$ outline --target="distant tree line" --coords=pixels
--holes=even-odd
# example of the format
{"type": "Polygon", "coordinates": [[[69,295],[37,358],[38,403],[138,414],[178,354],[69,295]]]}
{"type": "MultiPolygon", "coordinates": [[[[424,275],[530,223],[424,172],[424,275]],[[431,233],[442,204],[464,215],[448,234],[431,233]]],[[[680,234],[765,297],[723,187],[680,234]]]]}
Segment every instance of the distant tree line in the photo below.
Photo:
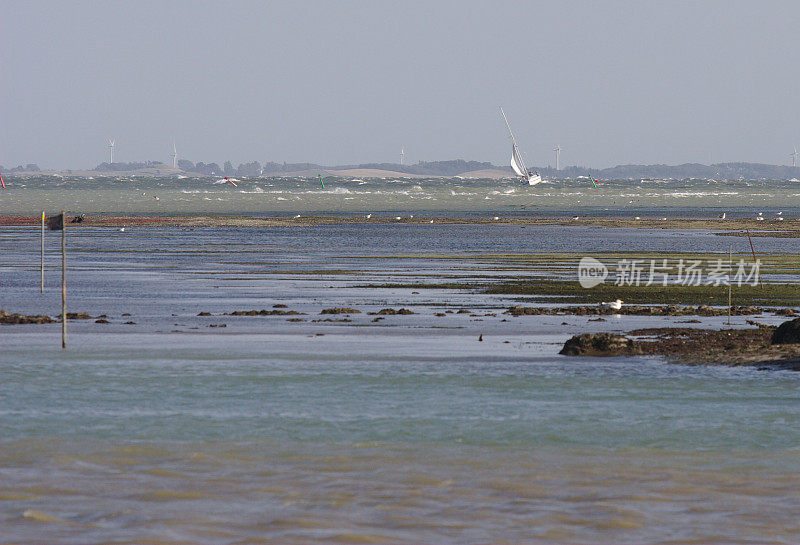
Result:
{"type": "Polygon", "coordinates": [[[442,161],[419,162],[413,165],[401,165],[393,163],[373,163],[342,165],[330,167],[312,163],[286,163],[266,162],[263,167],[262,172],[266,175],[317,169],[330,170],[363,169],[369,169],[386,170],[411,174],[438,176],[454,176],[476,170],[496,168],[489,162],[466,161],[461,159],[442,161]]]}
{"type": "Polygon", "coordinates": [[[739,179],[755,180],[760,179],[788,179],[800,176],[800,167],[736,162],[738,163],[723,163],[708,165],[693,163],[678,165],[621,165],[600,170],[593,169],[589,171],[596,176],[608,179],[649,178],[663,178],[684,179],[693,178],[734,180],[739,179]]]}
{"type": "Polygon", "coordinates": [[[92,170],[99,171],[113,171],[118,172],[129,171],[147,168],[165,168],[166,166],[162,161],[148,161],[146,162],[117,162],[111,163],[103,162],[92,170]]]}
{"type": "Polygon", "coordinates": [[[13,168],[7,169],[0,164],[0,172],[12,173],[17,172],[38,172],[41,170],[37,164],[31,164],[21,165],[13,168]]]}
{"type": "Polygon", "coordinates": [[[242,163],[235,169],[230,161],[226,161],[222,167],[215,163],[207,163],[200,162],[194,163],[188,160],[183,159],[177,161],[177,165],[182,171],[206,175],[242,176],[240,177],[251,176],[259,176],[261,173],[261,164],[257,161],[242,163]]]}

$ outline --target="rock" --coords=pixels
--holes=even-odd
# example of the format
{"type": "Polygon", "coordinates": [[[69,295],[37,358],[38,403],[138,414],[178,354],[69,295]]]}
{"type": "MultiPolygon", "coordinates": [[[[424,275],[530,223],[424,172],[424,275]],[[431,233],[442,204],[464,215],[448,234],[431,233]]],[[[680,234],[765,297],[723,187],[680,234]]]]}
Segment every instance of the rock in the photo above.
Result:
{"type": "Polygon", "coordinates": [[[584,334],[575,336],[567,340],[559,354],[571,356],[607,356],[630,355],[642,354],[642,351],[633,340],[621,335],[609,333],[599,333],[597,334],[584,334]]]}
{"type": "Polygon", "coordinates": [[[775,315],[778,316],[793,317],[797,317],[798,315],[796,311],[792,309],[788,308],[784,308],[775,311],[775,315]]]}
{"type": "Polygon", "coordinates": [[[5,324],[34,324],[53,323],[57,321],[45,315],[30,315],[32,316],[12,313],[0,310],[0,323],[5,324]]]}
{"type": "Polygon", "coordinates": [[[225,313],[226,315],[237,316],[252,316],[283,315],[300,315],[301,313],[292,310],[286,311],[280,309],[270,310],[263,309],[261,310],[240,311],[236,311],[229,313],[225,313]]]}
{"type": "Polygon", "coordinates": [[[782,323],[774,332],[771,339],[771,344],[800,344],[800,318],[795,318],[795,319],[782,323]]]}
{"type": "Polygon", "coordinates": [[[287,305],[283,304],[277,304],[273,305],[273,308],[287,308],[287,305]]]}
{"type": "Polygon", "coordinates": [[[95,323],[102,324],[106,324],[111,323],[107,320],[102,318],[100,319],[95,320],[95,323]]]}
{"type": "Polygon", "coordinates": [[[203,311],[203,312],[198,313],[197,317],[198,316],[211,316],[212,314],[208,312],[203,311]]]}
{"type": "Polygon", "coordinates": [[[505,313],[510,314],[514,316],[531,315],[538,315],[542,313],[541,309],[530,307],[515,306],[508,309],[505,313]]]}
{"type": "Polygon", "coordinates": [[[333,308],[323,309],[320,314],[349,314],[360,313],[360,311],[356,309],[345,307],[335,307],[333,308]]]}
{"type": "Polygon", "coordinates": [[[715,313],[714,309],[707,305],[703,304],[703,305],[698,306],[696,310],[697,315],[704,316],[711,316],[715,315],[715,313]]]}
{"type": "Polygon", "coordinates": [[[89,315],[85,313],[79,313],[67,313],[67,319],[75,320],[76,319],[92,319],[92,316],[89,315]]]}
{"type": "Polygon", "coordinates": [[[380,315],[398,315],[396,314],[405,315],[414,314],[414,312],[404,308],[398,309],[400,310],[395,310],[391,308],[385,308],[373,314],[380,315]]]}
{"type": "Polygon", "coordinates": [[[754,321],[755,320],[746,319],[746,323],[750,325],[752,325],[762,329],[770,329],[774,326],[771,326],[754,321]]]}

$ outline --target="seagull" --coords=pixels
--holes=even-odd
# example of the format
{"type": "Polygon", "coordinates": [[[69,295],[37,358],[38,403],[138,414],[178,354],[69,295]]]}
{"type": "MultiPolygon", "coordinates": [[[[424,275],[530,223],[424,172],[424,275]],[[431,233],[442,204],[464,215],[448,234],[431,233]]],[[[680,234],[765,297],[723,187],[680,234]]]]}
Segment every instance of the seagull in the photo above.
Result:
{"type": "Polygon", "coordinates": [[[493,219],[494,221],[498,221],[499,219],[499,217],[498,216],[494,216],[493,219]]]}
{"type": "Polygon", "coordinates": [[[154,196],[154,199],[158,201],[159,200],[161,199],[157,196],[154,196]]]}
{"type": "Polygon", "coordinates": [[[294,216],[294,220],[295,219],[302,217],[298,214],[299,215],[294,216]]]}
{"type": "Polygon", "coordinates": [[[718,216],[718,218],[722,220],[725,220],[726,218],[726,213],[724,213],[718,216]]]}
{"type": "Polygon", "coordinates": [[[641,217],[637,216],[636,215],[635,220],[640,220],[640,218],[641,217]]]}
{"type": "Polygon", "coordinates": [[[622,308],[622,303],[624,302],[620,299],[618,299],[613,302],[604,302],[600,303],[600,308],[604,309],[619,310],[622,308]]]}
{"type": "Polygon", "coordinates": [[[410,215],[410,219],[413,219],[415,217],[412,215],[410,215]]]}
{"type": "Polygon", "coordinates": [[[397,216],[396,218],[395,216],[395,220],[400,220],[402,219],[401,216],[397,216]]]}
{"type": "Polygon", "coordinates": [[[369,219],[373,216],[372,215],[371,213],[369,214],[367,214],[366,218],[369,219]]]}
{"type": "Polygon", "coordinates": [[[428,222],[431,224],[435,223],[434,222],[434,220],[432,219],[428,222]]]}
{"type": "Polygon", "coordinates": [[[763,221],[764,219],[760,212],[759,214],[755,219],[758,221],[763,221]]]}
{"type": "Polygon", "coordinates": [[[124,232],[125,230],[125,228],[123,227],[119,229],[120,232],[124,232]]]}
{"type": "Polygon", "coordinates": [[[579,216],[575,216],[571,219],[575,220],[579,220],[580,218],[579,216]]]}

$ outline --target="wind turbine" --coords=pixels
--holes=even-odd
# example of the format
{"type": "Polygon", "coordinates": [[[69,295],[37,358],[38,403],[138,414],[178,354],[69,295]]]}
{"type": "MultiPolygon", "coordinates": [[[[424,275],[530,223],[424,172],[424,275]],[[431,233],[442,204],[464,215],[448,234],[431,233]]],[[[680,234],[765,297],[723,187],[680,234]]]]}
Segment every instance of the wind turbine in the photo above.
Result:
{"type": "Polygon", "coordinates": [[[110,139],[109,141],[110,155],[110,164],[113,164],[113,155],[114,151],[115,141],[114,139],[110,139]]]}
{"type": "Polygon", "coordinates": [[[405,155],[404,148],[401,148],[400,157],[400,165],[402,166],[404,163],[404,159],[405,155]]]}
{"type": "Polygon", "coordinates": [[[562,147],[561,149],[559,144],[558,146],[552,150],[556,152],[556,171],[560,170],[560,152],[562,151],[562,147]]]}
{"type": "Polygon", "coordinates": [[[798,155],[798,152],[796,147],[795,145],[793,153],[789,154],[792,158],[792,166],[795,167],[797,166],[796,163],[798,155]]]}
{"type": "Polygon", "coordinates": [[[173,168],[177,168],[177,153],[175,141],[173,141],[173,152],[172,156],[173,160],[173,168]]]}

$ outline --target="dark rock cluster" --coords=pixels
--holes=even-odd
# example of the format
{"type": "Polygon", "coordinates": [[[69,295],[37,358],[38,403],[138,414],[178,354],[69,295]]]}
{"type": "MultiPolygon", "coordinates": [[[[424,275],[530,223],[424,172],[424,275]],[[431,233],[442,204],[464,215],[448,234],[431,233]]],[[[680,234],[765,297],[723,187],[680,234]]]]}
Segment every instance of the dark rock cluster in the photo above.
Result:
{"type": "Polygon", "coordinates": [[[800,317],[783,323],[775,329],[771,339],[771,344],[800,344],[800,317]]]}
{"type": "Polygon", "coordinates": [[[559,354],[571,356],[606,356],[637,355],[642,354],[642,351],[633,340],[622,335],[610,333],[598,333],[596,334],[585,334],[574,336],[567,341],[559,354]]]}
{"type": "Polygon", "coordinates": [[[23,315],[0,310],[0,323],[5,324],[36,324],[53,323],[57,321],[45,315],[23,315]]]}
{"type": "MultiPolygon", "coordinates": [[[[505,313],[514,316],[537,315],[612,315],[616,314],[625,315],[650,316],[728,316],[728,308],[716,308],[705,305],[683,307],[676,305],[657,306],[637,305],[625,305],[620,310],[616,310],[595,306],[582,305],[584,306],[556,307],[531,307],[515,306],[508,309],[505,313]]],[[[754,306],[732,306],[731,315],[753,315],[762,314],[766,309],[754,306]]]]}
{"type": "Polygon", "coordinates": [[[323,309],[320,314],[351,314],[360,313],[360,311],[356,309],[352,308],[344,307],[335,307],[333,308],[323,309]]]}

